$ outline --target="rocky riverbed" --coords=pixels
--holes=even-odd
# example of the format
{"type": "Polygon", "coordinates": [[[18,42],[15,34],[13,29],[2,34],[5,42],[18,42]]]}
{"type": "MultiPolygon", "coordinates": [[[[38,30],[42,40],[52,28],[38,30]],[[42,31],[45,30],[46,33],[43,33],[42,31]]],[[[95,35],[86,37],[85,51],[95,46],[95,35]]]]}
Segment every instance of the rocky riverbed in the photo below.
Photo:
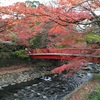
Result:
{"type": "MultiPolygon", "coordinates": [[[[84,83],[88,81],[92,76],[91,71],[93,72],[94,67],[92,65],[91,69],[92,68],[90,72],[90,67],[89,65],[88,67],[89,71],[80,71],[76,73],[72,76],[67,78],[65,74],[50,74],[50,71],[49,74],[47,70],[41,70],[41,68],[34,69],[30,69],[22,71],[9,73],[1,74],[0,77],[0,100],[62,100],[62,99],[65,95],[69,94],[74,90],[84,83]],[[45,75],[46,73],[51,75],[45,75]],[[38,69],[38,73],[37,71],[38,69]]],[[[92,63],[88,64],[91,65],[91,64],[92,63]]],[[[97,69],[99,68],[98,66],[97,69]]],[[[98,71],[99,73],[99,70],[98,71]]]]}
{"type": "Polygon", "coordinates": [[[30,81],[35,79],[36,78],[40,78],[38,77],[42,76],[46,74],[50,74],[50,71],[46,70],[45,70],[42,68],[38,67],[37,68],[35,67],[36,68],[32,67],[27,68],[29,67],[25,68],[27,67],[23,68],[25,67],[21,68],[15,67],[16,68],[12,67],[13,68],[4,68],[5,70],[4,72],[1,68],[0,77],[0,90],[1,90],[5,87],[10,86],[8,85],[13,85],[19,83],[30,81]],[[13,69],[15,70],[12,70],[13,69]],[[9,71],[6,71],[7,70],[9,71]]]}
{"type": "Polygon", "coordinates": [[[78,74],[74,74],[74,75],[70,77],[66,77],[66,75],[62,74],[63,75],[56,74],[50,75],[46,75],[34,80],[29,84],[29,83],[28,81],[26,86],[24,83],[19,86],[21,87],[17,86],[20,84],[18,84],[11,86],[10,85],[10,89],[9,91],[9,87],[5,88],[1,92],[0,96],[1,100],[61,100],[64,96],[68,94],[74,90],[82,84],[90,79],[91,79],[92,75],[92,74],[84,72],[83,73],[82,75],[79,75],[79,72],[78,74]],[[16,90],[15,87],[18,87],[16,90]]]}

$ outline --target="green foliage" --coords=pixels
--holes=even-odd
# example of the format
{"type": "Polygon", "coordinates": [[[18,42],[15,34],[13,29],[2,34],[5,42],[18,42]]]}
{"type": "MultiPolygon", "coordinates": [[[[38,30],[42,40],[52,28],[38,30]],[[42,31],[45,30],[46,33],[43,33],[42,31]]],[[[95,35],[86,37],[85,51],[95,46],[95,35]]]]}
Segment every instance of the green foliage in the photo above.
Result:
{"type": "Polygon", "coordinates": [[[5,59],[9,59],[13,57],[14,55],[14,51],[15,51],[19,48],[17,46],[11,45],[0,44],[0,58],[1,60],[5,59]]]}
{"type": "Polygon", "coordinates": [[[18,57],[23,58],[28,58],[28,55],[27,55],[25,50],[18,50],[16,51],[15,52],[15,53],[18,57]]]}
{"type": "Polygon", "coordinates": [[[16,50],[17,48],[18,50],[18,46],[14,45],[11,45],[7,44],[9,45],[4,44],[0,44],[0,52],[11,52],[16,50]]]}
{"type": "Polygon", "coordinates": [[[4,52],[0,52],[0,59],[9,59],[10,57],[9,53],[4,52]]]}
{"type": "Polygon", "coordinates": [[[55,44],[55,48],[66,48],[68,46],[65,44],[55,44]]]}
{"type": "Polygon", "coordinates": [[[33,1],[27,0],[26,3],[31,4],[29,5],[33,8],[40,4],[40,2],[38,1],[33,1]]]}
{"type": "Polygon", "coordinates": [[[32,48],[40,48],[41,46],[41,42],[42,34],[36,34],[38,35],[34,38],[30,39],[30,41],[29,42],[32,48]]]}
{"type": "Polygon", "coordinates": [[[100,84],[96,84],[94,91],[90,93],[87,100],[100,100],[100,84]]]}
{"type": "Polygon", "coordinates": [[[91,32],[92,33],[88,33],[85,37],[85,40],[89,43],[100,43],[100,36],[91,32]]]}
{"type": "Polygon", "coordinates": [[[94,74],[93,79],[100,79],[100,74],[94,74]]]}
{"type": "Polygon", "coordinates": [[[25,52],[25,47],[24,46],[14,45],[4,44],[0,44],[0,67],[7,67],[13,65],[17,65],[21,63],[26,63],[26,62],[27,58],[26,60],[27,56],[25,52]]]}
{"type": "Polygon", "coordinates": [[[11,37],[13,42],[15,42],[16,41],[18,37],[16,33],[12,32],[11,32],[7,35],[11,37]]]}

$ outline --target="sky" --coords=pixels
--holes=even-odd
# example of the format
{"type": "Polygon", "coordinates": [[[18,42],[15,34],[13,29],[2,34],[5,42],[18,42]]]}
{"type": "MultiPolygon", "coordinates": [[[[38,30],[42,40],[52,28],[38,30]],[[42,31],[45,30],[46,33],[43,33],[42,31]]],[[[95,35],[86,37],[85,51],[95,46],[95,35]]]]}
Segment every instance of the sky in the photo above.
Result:
{"type": "MultiPolygon", "coordinates": [[[[0,0],[1,4],[0,5],[2,5],[2,6],[10,5],[16,2],[23,2],[27,0],[0,0]]],[[[45,4],[48,4],[49,2],[51,2],[51,1],[56,1],[56,0],[37,0],[37,1],[39,1],[40,3],[45,3],[45,4]]],[[[31,1],[31,0],[30,1],[31,1]]],[[[32,0],[33,1],[33,0],[32,0]]],[[[36,1],[36,0],[35,1],[36,1]]]]}

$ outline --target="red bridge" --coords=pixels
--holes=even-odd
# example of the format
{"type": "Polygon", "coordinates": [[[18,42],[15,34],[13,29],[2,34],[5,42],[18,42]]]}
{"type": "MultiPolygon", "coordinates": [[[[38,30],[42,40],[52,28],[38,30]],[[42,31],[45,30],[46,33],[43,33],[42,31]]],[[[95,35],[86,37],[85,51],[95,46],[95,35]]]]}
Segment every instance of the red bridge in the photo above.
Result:
{"type": "Polygon", "coordinates": [[[88,61],[95,62],[100,62],[100,49],[82,49],[71,48],[67,49],[41,49],[27,50],[27,53],[31,59],[36,59],[34,58],[43,59],[55,59],[64,60],[68,60],[83,59],[87,59],[88,61]]]}

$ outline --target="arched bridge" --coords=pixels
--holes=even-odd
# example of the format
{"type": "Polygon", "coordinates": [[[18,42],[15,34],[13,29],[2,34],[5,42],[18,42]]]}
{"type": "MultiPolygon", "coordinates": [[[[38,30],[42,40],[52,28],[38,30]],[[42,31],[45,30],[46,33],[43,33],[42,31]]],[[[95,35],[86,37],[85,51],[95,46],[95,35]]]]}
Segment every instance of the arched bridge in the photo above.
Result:
{"type": "Polygon", "coordinates": [[[54,48],[50,48],[48,49],[39,49],[27,50],[27,53],[31,59],[36,59],[34,58],[41,59],[55,59],[64,60],[68,60],[83,59],[87,59],[88,61],[95,62],[99,62],[100,64],[100,49],[82,49],[72,48],[64,49],[66,48],[62,49],[54,49],[56,48],[52,49],[54,48]]]}

